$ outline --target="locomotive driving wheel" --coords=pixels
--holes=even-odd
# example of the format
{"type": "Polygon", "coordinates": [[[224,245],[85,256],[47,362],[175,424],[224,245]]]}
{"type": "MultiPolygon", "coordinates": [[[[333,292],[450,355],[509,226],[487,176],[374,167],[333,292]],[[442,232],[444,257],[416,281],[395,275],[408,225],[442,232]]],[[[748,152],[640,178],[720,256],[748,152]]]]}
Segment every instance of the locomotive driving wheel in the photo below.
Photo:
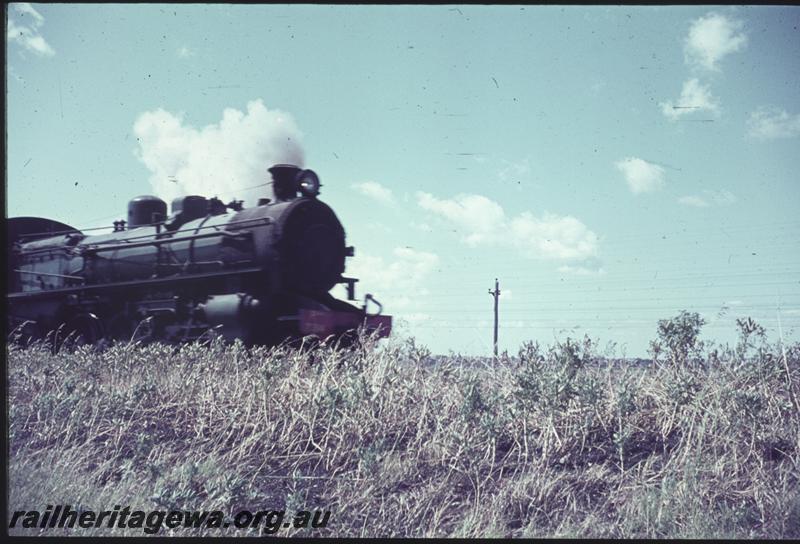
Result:
{"type": "Polygon", "coordinates": [[[68,335],[72,335],[74,346],[95,344],[105,336],[105,331],[101,321],[95,314],[87,312],[76,316],[69,321],[66,328],[68,332],[68,335]]]}
{"type": "Polygon", "coordinates": [[[127,316],[121,313],[118,313],[111,318],[108,323],[106,338],[111,341],[122,342],[130,341],[134,331],[131,321],[127,316]]]}

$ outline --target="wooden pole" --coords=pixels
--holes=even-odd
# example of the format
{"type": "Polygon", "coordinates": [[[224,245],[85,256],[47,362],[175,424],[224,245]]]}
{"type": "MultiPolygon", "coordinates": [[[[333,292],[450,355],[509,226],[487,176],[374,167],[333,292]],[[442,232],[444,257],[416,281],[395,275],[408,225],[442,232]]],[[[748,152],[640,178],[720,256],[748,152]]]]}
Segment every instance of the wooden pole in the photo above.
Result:
{"type": "Polygon", "coordinates": [[[497,358],[498,354],[498,304],[500,292],[498,279],[496,277],[495,284],[495,291],[489,290],[489,294],[491,294],[494,298],[494,330],[493,339],[494,353],[494,357],[497,358]]]}

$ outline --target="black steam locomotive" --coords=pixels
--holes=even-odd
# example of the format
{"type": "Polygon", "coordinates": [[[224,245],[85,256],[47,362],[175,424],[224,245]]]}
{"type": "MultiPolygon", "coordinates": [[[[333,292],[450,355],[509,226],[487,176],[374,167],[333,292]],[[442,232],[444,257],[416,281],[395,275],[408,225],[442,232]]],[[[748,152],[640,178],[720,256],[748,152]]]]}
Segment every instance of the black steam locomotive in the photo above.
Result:
{"type": "Polygon", "coordinates": [[[43,218],[23,217],[8,219],[8,329],[39,335],[58,329],[64,334],[71,332],[92,344],[104,339],[128,340],[132,338],[179,342],[197,340],[212,331],[228,339],[241,338],[246,344],[271,344],[308,335],[344,335],[360,326],[385,337],[391,331],[391,317],[380,315],[380,304],[367,294],[363,308],[334,298],[329,292],[336,284],[347,284],[348,300],[355,300],[355,279],[343,276],[346,257],[353,255],[354,249],[345,244],[345,231],[332,209],[318,199],[320,183],[315,173],[290,164],[271,166],[273,198],[262,198],[255,207],[243,208],[241,200],[225,204],[217,198],[186,196],[174,199],[168,216],[165,201],[152,196],[141,196],[129,201],[127,221],[114,221],[114,232],[89,236],[65,224],[43,218]],[[370,301],[379,309],[375,314],[367,312],[370,301]]]}

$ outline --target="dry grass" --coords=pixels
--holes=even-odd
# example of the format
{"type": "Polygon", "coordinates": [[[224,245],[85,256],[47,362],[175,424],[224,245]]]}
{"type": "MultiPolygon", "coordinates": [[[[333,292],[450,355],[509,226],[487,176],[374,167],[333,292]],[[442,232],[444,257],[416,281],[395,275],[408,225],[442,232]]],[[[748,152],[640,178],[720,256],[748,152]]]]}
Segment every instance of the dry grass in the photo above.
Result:
{"type": "MultiPolygon", "coordinates": [[[[797,405],[800,377],[800,345],[779,347],[745,340],[737,349],[709,351],[680,365],[663,363],[637,368],[606,364],[590,341],[566,342],[545,350],[526,344],[517,356],[488,365],[454,355],[432,362],[429,353],[412,342],[393,342],[377,350],[368,339],[362,349],[342,353],[329,347],[246,349],[241,345],[117,345],[104,351],[82,346],[53,354],[45,345],[8,346],[10,425],[9,509],[44,509],[45,504],[69,504],[102,511],[118,504],[142,509],[249,510],[319,508],[333,511],[326,530],[285,530],[281,535],[400,537],[418,536],[703,537],[800,538],[800,412],[797,405]]],[[[191,530],[181,528],[160,534],[253,535],[253,530],[191,530]]],[[[119,534],[141,535],[141,530],[104,529],[59,531],[82,535],[119,534]]],[[[14,529],[15,534],[37,535],[37,530],[14,529]]]]}

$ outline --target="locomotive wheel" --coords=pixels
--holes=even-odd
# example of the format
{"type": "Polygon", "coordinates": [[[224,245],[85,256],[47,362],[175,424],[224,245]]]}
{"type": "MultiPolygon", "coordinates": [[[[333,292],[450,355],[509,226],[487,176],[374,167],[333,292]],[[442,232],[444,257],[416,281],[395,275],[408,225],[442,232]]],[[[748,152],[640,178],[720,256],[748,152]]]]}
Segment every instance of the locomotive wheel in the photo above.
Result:
{"type": "Polygon", "coordinates": [[[130,341],[134,331],[134,327],[130,320],[125,315],[120,313],[115,315],[109,320],[106,337],[110,340],[117,342],[126,342],[130,341]]]}
{"type": "Polygon", "coordinates": [[[86,313],[77,316],[68,322],[66,329],[68,335],[71,335],[73,345],[75,346],[95,344],[104,337],[104,328],[100,320],[94,314],[86,313]]]}

